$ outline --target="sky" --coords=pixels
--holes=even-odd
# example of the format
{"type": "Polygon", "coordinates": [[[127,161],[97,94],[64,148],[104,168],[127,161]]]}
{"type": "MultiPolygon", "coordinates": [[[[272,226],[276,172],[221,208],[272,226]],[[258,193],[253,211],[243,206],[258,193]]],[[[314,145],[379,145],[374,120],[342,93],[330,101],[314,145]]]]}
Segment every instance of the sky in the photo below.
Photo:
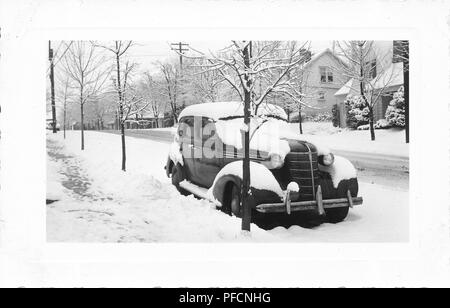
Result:
{"type": "MultiPolygon", "coordinates": [[[[148,70],[152,72],[156,70],[154,63],[158,61],[163,62],[171,58],[177,59],[178,55],[170,49],[170,43],[174,43],[176,42],[155,41],[151,42],[136,42],[136,45],[130,49],[128,57],[138,63],[139,63],[139,70],[144,71],[148,70]]],[[[202,52],[215,51],[222,49],[230,45],[229,41],[218,41],[197,41],[183,42],[187,43],[195,49],[202,52]]],[[[332,41],[311,41],[311,49],[313,53],[317,53],[327,48],[332,48],[332,41]]]]}

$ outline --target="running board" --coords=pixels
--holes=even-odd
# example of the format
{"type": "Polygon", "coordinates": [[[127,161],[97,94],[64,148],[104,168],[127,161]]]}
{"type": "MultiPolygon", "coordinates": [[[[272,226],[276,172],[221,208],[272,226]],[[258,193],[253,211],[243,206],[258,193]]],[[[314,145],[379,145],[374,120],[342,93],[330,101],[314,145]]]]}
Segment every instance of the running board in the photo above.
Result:
{"type": "Polygon", "coordinates": [[[203,199],[209,200],[208,196],[207,195],[208,189],[201,187],[188,181],[185,180],[181,182],[180,181],[179,186],[182,188],[199,197],[203,199]]]}

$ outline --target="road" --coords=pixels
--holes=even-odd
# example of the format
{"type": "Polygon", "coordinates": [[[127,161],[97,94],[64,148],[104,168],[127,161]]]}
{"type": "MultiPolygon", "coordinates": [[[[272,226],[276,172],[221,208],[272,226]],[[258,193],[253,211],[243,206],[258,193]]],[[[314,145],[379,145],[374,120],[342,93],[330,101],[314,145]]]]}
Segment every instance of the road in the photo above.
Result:
{"type": "MultiPolygon", "coordinates": [[[[358,176],[359,180],[364,182],[394,187],[404,190],[408,190],[409,186],[409,157],[391,156],[379,154],[337,150],[333,150],[333,153],[337,155],[342,156],[350,160],[358,170],[358,176]]],[[[160,141],[169,143],[173,141],[173,136],[170,131],[152,130],[127,130],[125,135],[132,137],[160,141]]],[[[119,134],[121,132],[114,130],[106,130],[105,133],[119,134]]]]}

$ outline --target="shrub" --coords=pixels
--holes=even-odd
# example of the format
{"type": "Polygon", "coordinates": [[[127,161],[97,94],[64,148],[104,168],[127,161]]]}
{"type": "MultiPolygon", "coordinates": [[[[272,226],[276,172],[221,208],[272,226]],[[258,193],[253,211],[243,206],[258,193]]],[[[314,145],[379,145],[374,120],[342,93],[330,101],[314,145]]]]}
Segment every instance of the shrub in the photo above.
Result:
{"type": "Polygon", "coordinates": [[[305,120],[307,121],[314,122],[328,122],[332,121],[332,114],[328,113],[321,113],[317,114],[311,115],[306,116],[305,120]]]}
{"type": "Polygon", "coordinates": [[[385,117],[387,121],[391,126],[398,127],[404,127],[405,125],[405,110],[404,91],[403,87],[400,87],[398,91],[394,93],[393,98],[390,103],[386,111],[385,117]]]}
{"type": "Polygon", "coordinates": [[[369,124],[369,109],[366,105],[363,98],[359,95],[355,95],[347,98],[345,102],[346,111],[347,115],[346,123],[348,127],[355,129],[362,125],[369,124]]]}
{"type": "Polygon", "coordinates": [[[385,119],[381,119],[377,121],[374,126],[375,129],[386,129],[391,127],[390,123],[386,120],[385,119]]]}
{"type": "MultiPolygon", "coordinates": [[[[374,128],[377,129],[386,129],[391,127],[391,125],[384,119],[380,119],[374,124],[374,128]]],[[[357,127],[357,130],[368,130],[370,129],[370,125],[368,124],[364,124],[357,127]]]]}
{"type": "Polygon", "coordinates": [[[334,104],[332,108],[332,122],[334,127],[338,127],[339,125],[339,109],[337,104],[334,104]]]}

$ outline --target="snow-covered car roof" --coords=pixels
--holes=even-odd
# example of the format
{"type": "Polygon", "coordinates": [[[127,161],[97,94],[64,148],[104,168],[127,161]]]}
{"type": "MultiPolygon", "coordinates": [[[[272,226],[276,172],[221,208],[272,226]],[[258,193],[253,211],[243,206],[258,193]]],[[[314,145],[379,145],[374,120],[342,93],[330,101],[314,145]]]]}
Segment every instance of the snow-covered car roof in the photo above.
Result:
{"type": "MultiPolygon", "coordinates": [[[[235,117],[244,116],[244,110],[242,102],[216,102],[212,103],[205,103],[193,105],[187,107],[183,110],[179,116],[179,120],[183,117],[189,116],[206,117],[210,118],[216,121],[222,119],[230,118],[235,117]]],[[[270,115],[278,117],[287,120],[287,115],[285,111],[280,107],[272,104],[264,103],[259,106],[257,114],[260,115],[270,115]]]]}

